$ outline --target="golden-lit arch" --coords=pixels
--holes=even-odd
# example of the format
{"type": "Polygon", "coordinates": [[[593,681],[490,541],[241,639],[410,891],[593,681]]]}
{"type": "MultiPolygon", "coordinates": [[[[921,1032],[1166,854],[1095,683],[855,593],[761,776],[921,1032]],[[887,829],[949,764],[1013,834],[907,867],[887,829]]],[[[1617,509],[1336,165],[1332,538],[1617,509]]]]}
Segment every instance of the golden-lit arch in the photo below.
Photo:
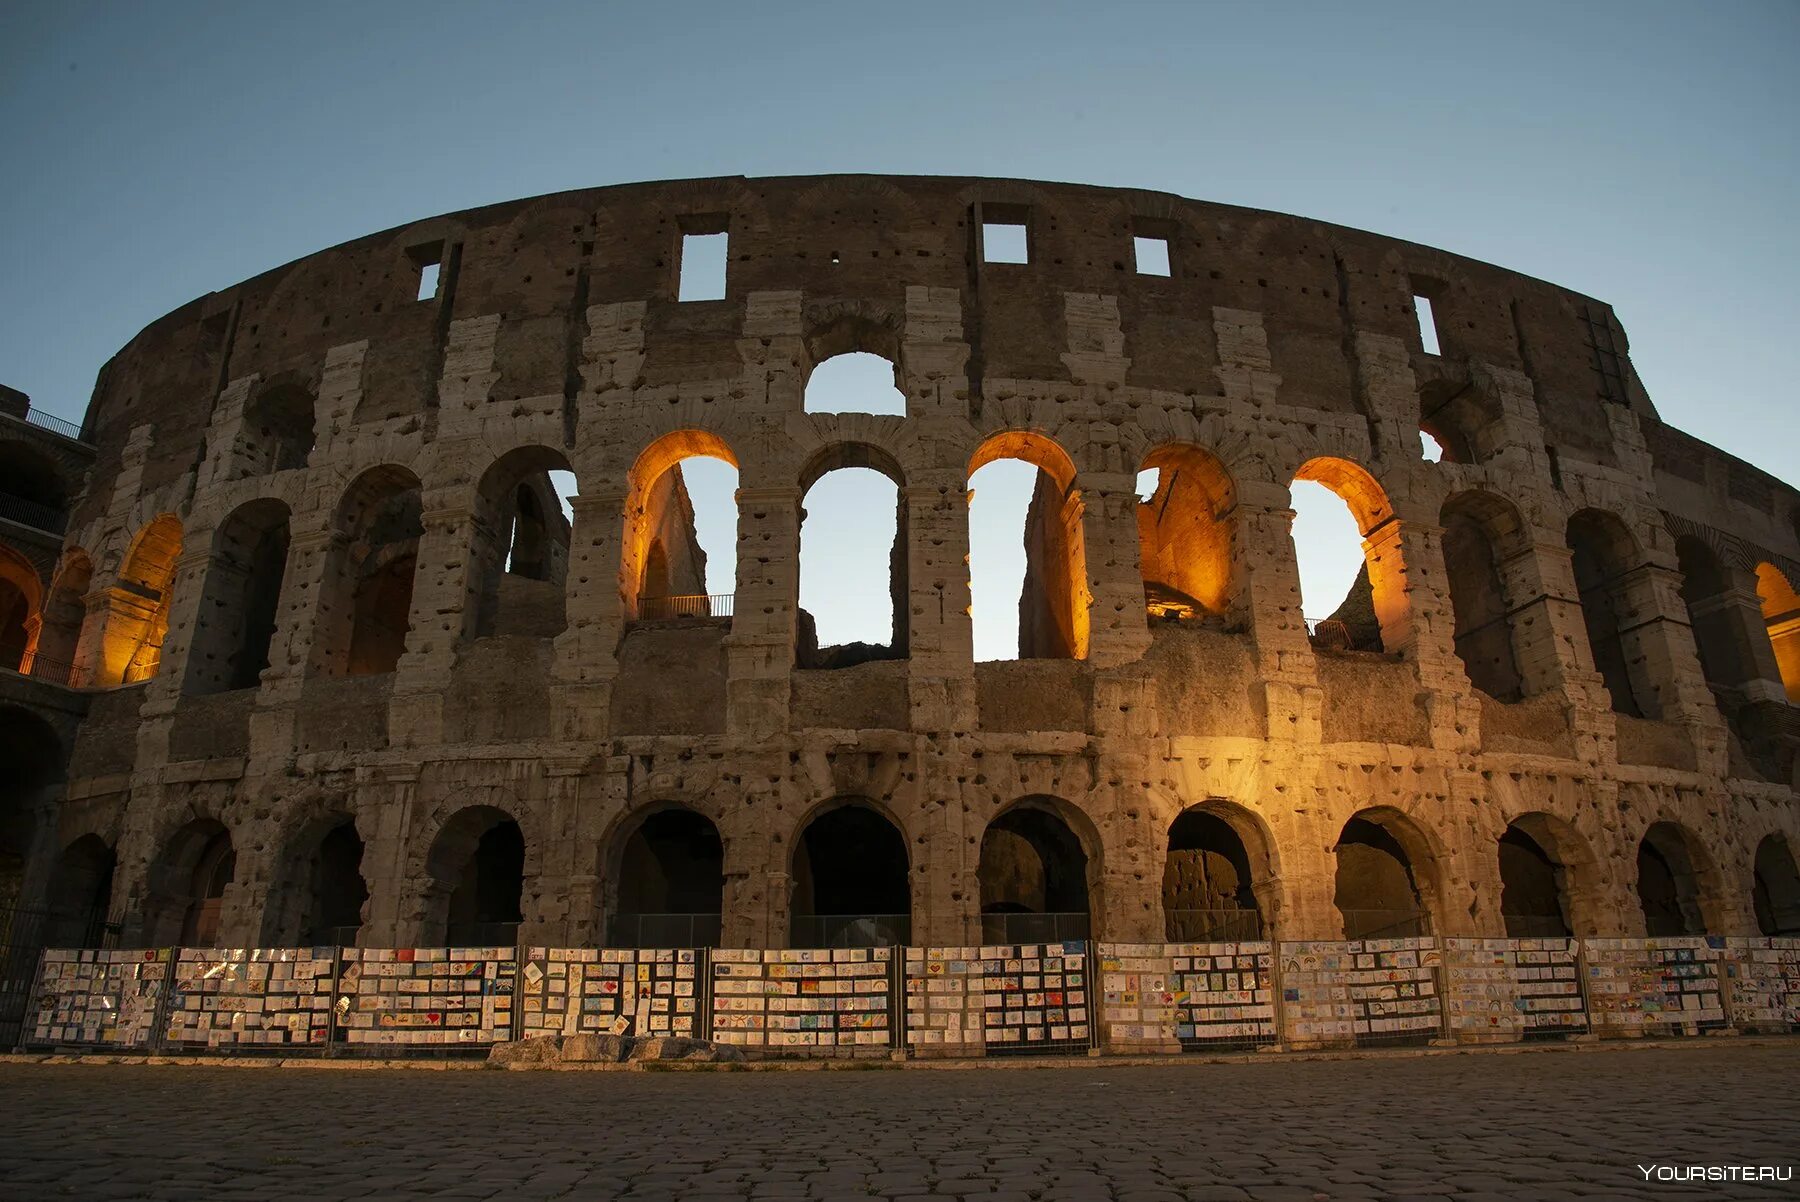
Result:
{"type": "Polygon", "coordinates": [[[115,589],[103,639],[102,662],[98,684],[131,683],[153,677],[160,665],[162,646],[168,628],[175,568],[182,549],[183,529],[175,515],[165,513],[154,518],[136,535],[115,589]]]}
{"type": "MultiPolygon", "coordinates": [[[[628,475],[629,489],[626,500],[619,581],[619,591],[626,620],[637,618],[640,598],[647,594],[647,568],[666,563],[665,537],[670,521],[685,521],[691,534],[692,515],[674,500],[680,476],[669,476],[686,459],[701,457],[719,459],[737,470],[738,458],[724,439],[709,431],[683,428],[660,436],[641,452],[628,475]]],[[[704,595],[706,590],[703,579],[691,591],[704,595]]],[[[662,592],[662,585],[652,581],[650,592],[662,592]]]]}
{"type": "Polygon", "coordinates": [[[1369,581],[1370,602],[1383,651],[1398,652],[1407,627],[1408,617],[1403,556],[1397,542],[1398,524],[1386,492],[1372,474],[1358,464],[1342,458],[1322,457],[1307,461],[1296,472],[1294,481],[1309,481],[1326,487],[1346,504],[1363,538],[1364,559],[1369,581]]]}
{"type": "Polygon", "coordinates": [[[1038,468],[1039,474],[1025,529],[1027,566],[1019,636],[1020,658],[1086,658],[1090,644],[1090,596],[1087,588],[1082,496],[1075,486],[1076,466],[1066,451],[1052,439],[1035,431],[1007,430],[988,437],[972,455],[967,471],[970,480],[984,466],[1003,460],[1017,460],[1038,468]],[[1029,622],[1023,616],[1028,606],[1033,616],[1029,622]]]}
{"type": "Polygon", "coordinates": [[[1175,443],[1154,448],[1144,459],[1140,469],[1158,471],[1155,493],[1137,506],[1141,565],[1149,608],[1159,614],[1179,613],[1197,606],[1208,613],[1224,616],[1231,607],[1233,584],[1232,564],[1237,488],[1231,474],[1212,452],[1195,444],[1175,443]]]}
{"type": "Polygon", "coordinates": [[[1763,562],[1757,566],[1757,589],[1767,630],[1775,655],[1788,700],[1800,705],[1800,597],[1785,573],[1771,563],[1763,562]]]}

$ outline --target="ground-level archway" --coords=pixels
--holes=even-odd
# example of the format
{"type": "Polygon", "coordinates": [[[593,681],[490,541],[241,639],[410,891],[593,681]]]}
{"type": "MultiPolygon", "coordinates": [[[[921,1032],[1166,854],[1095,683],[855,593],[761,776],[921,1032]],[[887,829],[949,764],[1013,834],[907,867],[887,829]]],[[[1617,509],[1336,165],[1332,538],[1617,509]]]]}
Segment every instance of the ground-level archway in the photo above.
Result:
{"type": "Polygon", "coordinates": [[[1771,936],[1800,936],[1800,876],[1790,842],[1783,835],[1770,835],[1762,840],[1757,847],[1754,864],[1753,906],[1760,933],[1771,936]]]}
{"type": "Polygon", "coordinates": [[[1647,933],[1650,937],[1693,936],[1706,934],[1706,919],[1702,908],[1699,869],[1690,838],[1682,828],[1673,823],[1659,822],[1648,828],[1637,850],[1637,889],[1647,933]]]}
{"type": "Polygon", "coordinates": [[[49,947],[98,947],[104,944],[116,864],[115,850],[97,834],[87,834],[73,841],[60,853],[50,881],[44,944],[49,947]]]}
{"type": "Polygon", "coordinates": [[[1099,863],[1098,847],[1090,851],[1052,798],[1026,798],[1006,808],[989,823],[982,837],[978,874],[981,897],[983,943],[1038,943],[1089,938],[1091,934],[1091,883],[1099,863]]]}
{"type": "Polygon", "coordinates": [[[221,934],[225,891],[235,878],[236,854],[230,831],[217,819],[197,818],[186,823],[168,841],[150,868],[144,934],[151,946],[215,947],[221,934]]]}
{"type": "Polygon", "coordinates": [[[1269,927],[1259,901],[1258,887],[1270,884],[1266,841],[1243,814],[1214,805],[1185,809],[1170,825],[1162,888],[1165,936],[1170,942],[1201,942],[1261,939],[1269,927]]]}
{"type": "Polygon", "coordinates": [[[607,945],[623,947],[715,947],[721,937],[724,880],[724,847],[717,827],[709,818],[678,805],[653,809],[615,839],[603,877],[609,884],[607,945]]]}
{"type": "Polygon", "coordinates": [[[454,946],[506,945],[516,941],[523,918],[522,909],[526,845],[521,827],[508,813],[493,806],[471,806],[457,812],[444,824],[427,857],[428,888],[421,941],[444,942],[454,946]]]}
{"type": "Polygon", "coordinates": [[[269,946],[353,946],[357,943],[369,891],[361,870],[364,845],[351,815],[337,811],[307,824],[298,831],[285,848],[264,913],[263,939],[269,946]]]}
{"type": "Polygon", "coordinates": [[[814,815],[806,824],[793,849],[790,941],[796,947],[880,946],[907,943],[911,932],[910,862],[904,837],[896,824],[867,802],[852,799],[836,803],[814,815]]]}
{"type": "Polygon", "coordinates": [[[1359,812],[1345,824],[1335,849],[1336,862],[1335,903],[1341,915],[1346,939],[1395,938],[1432,933],[1432,916],[1429,904],[1436,865],[1423,835],[1414,824],[1396,811],[1376,809],[1359,812]]]}

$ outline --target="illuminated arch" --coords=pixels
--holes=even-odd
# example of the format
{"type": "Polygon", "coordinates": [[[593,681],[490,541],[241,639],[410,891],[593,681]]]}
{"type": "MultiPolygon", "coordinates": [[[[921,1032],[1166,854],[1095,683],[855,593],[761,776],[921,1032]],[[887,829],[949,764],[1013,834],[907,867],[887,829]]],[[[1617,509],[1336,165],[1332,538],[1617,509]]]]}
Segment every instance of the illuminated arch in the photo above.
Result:
{"type": "Polygon", "coordinates": [[[1790,703],[1800,704],[1800,598],[1787,575],[1772,563],[1764,562],[1757,565],[1757,591],[1762,603],[1762,611],[1766,629],[1775,654],[1783,685],[1790,703]]]}
{"type": "Polygon", "coordinates": [[[618,588],[626,620],[639,618],[641,600],[648,597],[707,596],[703,556],[694,533],[692,512],[678,467],[683,461],[700,456],[719,460],[737,470],[739,459],[725,440],[713,432],[689,428],[663,434],[642,451],[629,472],[618,588]]]}
{"type": "Polygon", "coordinates": [[[1231,473],[1211,451],[1192,443],[1172,443],[1152,449],[1143,460],[1139,470],[1158,472],[1154,494],[1137,506],[1140,558],[1148,608],[1160,616],[1178,615],[1198,610],[1223,617],[1232,607],[1234,589],[1233,566],[1237,488],[1231,473]]]}
{"type": "Polygon", "coordinates": [[[1053,440],[1034,431],[1010,430],[991,435],[973,453],[967,470],[971,507],[976,495],[972,478],[984,467],[1002,460],[1017,460],[1037,468],[1036,481],[1025,518],[1023,537],[1026,563],[1021,596],[1018,602],[1018,658],[1085,658],[1088,650],[1090,623],[1083,524],[1083,500],[1075,484],[1076,467],[1069,455],[1053,440]]]}
{"type": "Polygon", "coordinates": [[[1393,538],[1398,529],[1394,512],[1385,490],[1369,471],[1343,458],[1321,457],[1306,461],[1295,474],[1294,480],[1317,483],[1335,494],[1348,508],[1362,537],[1366,594],[1360,578],[1338,610],[1352,646],[1398,652],[1409,619],[1404,566],[1393,538]]]}

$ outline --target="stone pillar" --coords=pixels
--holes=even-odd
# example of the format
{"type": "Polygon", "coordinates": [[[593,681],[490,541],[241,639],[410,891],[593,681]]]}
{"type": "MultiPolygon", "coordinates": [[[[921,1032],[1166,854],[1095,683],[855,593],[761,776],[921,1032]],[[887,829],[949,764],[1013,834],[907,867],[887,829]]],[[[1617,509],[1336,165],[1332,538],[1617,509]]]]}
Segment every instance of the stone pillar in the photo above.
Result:
{"type": "Polygon", "coordinates": [[[422,937],[424,899],[430,887],[423,850],[418,858],[422,870],[416,875],[408,871],[413,849],[408,846],[417,800],[417,776],[415,771],[395,768],[382,770],[379,779],[359,779],[355,804],[359,831],[365,840],[361,869],[369,894],[358,942],[363,947],[399,947],[416,945],[422,937]]]}
{"type": "Polygon", "coordinates": [[[1086,598],[1077,597],[1077,621],[1085,601],[1087,620],[1087,657],[1094,667],[1102,669],[1139,661],[1151,646],[1141,567],[1135,474],[1122,471],[1091,471],[1078,474],[1075,485],[1081,506],[1080,531],[1084,562],[1086,598]]]}
{"type": "Polygon", "coordinates": [[[1302,609],[1297,558],[1292,538],[1293,512],[1287,487],[1263,481],[1240,481],[1236,508],[1228,518],[1233,524],[1230,571],[1233,588],[1228,620],[1249,632],[1266,705],[1268,736],[1273,740],[1317,744],[1322,733],[1322,695],[1302,609]]]}
{"type": "Polygon", "coordinates": [[[623,633],[624,615],[619,583],[626,490],[616,482],[585,491],[570,501],[574,514],[570,550],[570,566],[565,584],[566,628],[556,639],[551,694],[554,737],[577,740],[601,740],[609,729],[611,685],[618,672],[616,650],[623,633]]]}
{"type": "Polygon", "coordinates": [[[798,563],[800,491],[793,483],[745,483],[737,491],[738,521],[735,598],[730,632],[725,642],[727,665],[727,733],[735,746],[758,746],[787,729],[798,598],[798,563]]]}
{"type": "Polygon", "coordinates": [[[960,466],[916,471],[901,492],[906,511],[907,613],[895,617],[906,624],[911,725],[917,731],[965,730],[975,725],[976,713],[970,607],[967,481],[960,466]]]}
{"type": "Polygon", "coordinates": [[[420,514],[423,528],[416,557],[405,651],[397,664],[389,719],[390,737],[395,745],[428,745],[444,742],[444,711],[453,676],[457,650],[473,612],[469,566],[476,517],[459,496],[454,500],[440,496],[420,514]]]}
{"type": "Polygon", "coordinates": [[[203,638],[203,605],[208,595],[211,574],[224,566],[214,562],[214,531],[209,529],[190,532],[183,542],[183,554],[177,562],[171,579],[167,629],[164,636],[159,666],[146,691],[147,712],[172,710],[190,676],[190,653],[196,641],[203,638]]]}

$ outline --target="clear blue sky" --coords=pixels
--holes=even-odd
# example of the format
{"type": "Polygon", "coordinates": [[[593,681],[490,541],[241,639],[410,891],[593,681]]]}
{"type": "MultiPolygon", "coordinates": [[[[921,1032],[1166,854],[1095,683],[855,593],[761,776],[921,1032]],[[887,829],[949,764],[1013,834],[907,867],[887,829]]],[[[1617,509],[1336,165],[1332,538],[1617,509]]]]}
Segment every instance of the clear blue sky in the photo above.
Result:
{"type": "Polygon", "coordinates": [[[148,321],[194,297],[328,245],[436,212],[573,187],[684,176],[852,171],[1022,176],[1148,188],[1316,217],[1419,241],[1547,278],[1613,302],[1631,337],[1635,363],[1666,419],[1793,482],[1800,477],[1792,420],[1800,294],[1791,276],[1800,257],[1800,3],[1407,5],[1085,4],[179,4],[157,4],[11,3],[0,9],[0,230],[0,377],[53,413],[78,418],[99,365],[148,321]]]}

